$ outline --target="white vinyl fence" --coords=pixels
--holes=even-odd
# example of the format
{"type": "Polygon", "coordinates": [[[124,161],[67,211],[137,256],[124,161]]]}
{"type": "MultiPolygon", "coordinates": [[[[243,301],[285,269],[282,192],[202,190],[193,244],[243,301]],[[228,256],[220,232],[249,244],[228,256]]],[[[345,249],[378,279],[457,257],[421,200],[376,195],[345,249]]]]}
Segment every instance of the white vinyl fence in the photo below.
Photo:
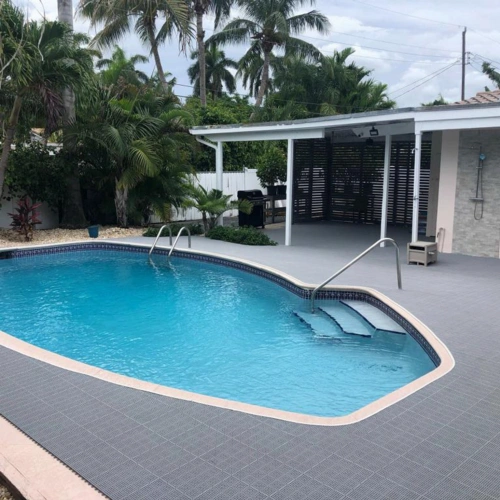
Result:
{"type": "MultiPolygon", "coordinates": [[[[246,169],[242,172],[224,172],[223,177],[223,191],[225,195],[232,195],[233,200],[237,200],[237,192],[240,190],[259,189],[265,191],[262,187],[254,169],[246,169]]],[[[45,203],[40,208],[42,224],[36,227],[40,229],[50,229],[58,226],[58,214],[49,208],[45,203]]],[[[0,211],[0,228],[6,228],[10,226],[11,219],[8,213],[12,213],[16,205],[14,200],[10,202],[2,200],[0,211]]],[[[205,189],[210,190],[216,187],[216,176],[215,172],[198,173],[193,179],[193,183],[202,185],[205,189]]],[[[195,209],[187,209],[173,215],[172,220],[176,221],[193,220],[201,219],[201,213],[195,209]]],[[[237,216],[238,212],[236,209],[223,214],[226,216],[237,216]]],[[[159,218],[152,216],[151,222],[161,222],[159,218]]]]}

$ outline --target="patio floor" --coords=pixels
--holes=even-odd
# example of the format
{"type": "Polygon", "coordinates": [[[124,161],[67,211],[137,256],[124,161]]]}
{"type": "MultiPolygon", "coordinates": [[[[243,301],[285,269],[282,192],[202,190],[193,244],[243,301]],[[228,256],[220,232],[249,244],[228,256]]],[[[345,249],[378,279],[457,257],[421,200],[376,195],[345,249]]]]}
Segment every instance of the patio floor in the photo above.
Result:
{"type": "MultiPolygon", "coordinates": [[[[438,263],[427,268],[407,265],[403,247],[403,291],[397,291],[393,248],[377,249],[336,280],[336,284],[369,286],[380,290],[420,318],[447,344],[457,363],[451,373],[404,400],[359,423],[341,427],[318,427],[289,423],[145,393],[57,368],[0,347],[0,413],[111,499],[180,499],[369,500],[489,500],[500,498],[500,340],[499,336],[500,260],[440,254],[438,263]]],[[[274,267],[310,283],[319,283],[378,238],[378,227],[334,224],[293,225],[292,247],[246,247],[195,237],[192,248],[245,258],[274,267]]],[[[408,231],[390,229],[388,234],[404,244],[409,238],[408,231]]],[[[283,243],[284,227],[265,230],[273,238],[283,243]]],[[[151,244],[152,239],[128,238],[132,241],[151,244]]],[[[188,242],[182,238],[181,249],[188,242]]]]}

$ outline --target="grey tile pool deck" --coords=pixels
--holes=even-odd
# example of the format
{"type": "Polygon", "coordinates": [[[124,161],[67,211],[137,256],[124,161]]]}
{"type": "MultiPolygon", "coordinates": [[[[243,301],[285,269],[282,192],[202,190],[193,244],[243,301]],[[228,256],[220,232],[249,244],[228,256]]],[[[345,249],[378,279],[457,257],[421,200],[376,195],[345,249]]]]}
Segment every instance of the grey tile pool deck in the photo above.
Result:
{"type": "MultiPolygon", "coordinates": [[[[396,289],[393,248],[379,249],[342,275],[335,284],[370,286],[383,292],[421,319],[445,342],[457,361],[452,372],[406,399],[357,424],[339,427],[319,427],[289,423],[141,392],[61,369],[0,347],[0,413],[111,499],[157,500],[176,499],[371,500],[483,500],[500,499],[500,260],[440,254],[438,263],[427,267],[407,266],[403,248],[403,292],[396,289]]],[[[377,239],[378,228],[320,224],[294,227],[294,246],[251,248],[193,237],[193,248],[245,258],[274,267],[312,284],[320,282],[377,239]]],[[[268,230],[270,237],[283,241],[283,228],[268,230]]],[[[405,231],[391,231],[403,244],[409,236],[405,231]]]]}

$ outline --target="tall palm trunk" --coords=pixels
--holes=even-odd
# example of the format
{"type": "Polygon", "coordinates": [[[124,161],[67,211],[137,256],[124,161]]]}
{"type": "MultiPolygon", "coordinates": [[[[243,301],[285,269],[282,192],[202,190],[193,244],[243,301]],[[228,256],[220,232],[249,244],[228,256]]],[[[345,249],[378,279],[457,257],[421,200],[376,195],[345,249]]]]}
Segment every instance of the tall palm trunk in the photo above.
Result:
{"type": "MultiPolygon", "coordinates": [[[[82,200],[78,166],[75,161],[71,173],[66,180],[67,186],[66,198],[61,225],[69,227],[85,227],[87,223],[84,213],[82,200]]],[[[75,122],[76,115],[75,110],[75,96],[72,89],[68,88],[63,91],[63,103],[64,107],[63,126],[65,127],[75,122]]],[[[73,30],[73,17],[72,0],[58,0],[58,20],[69,25],[73,30]]]]}
{"type": "Polygon", "coordinates": [[[154,58],[158,76],[164,90],[167,91],[168,89],[168,85],[163,68],[161,60],[159,55],[158,46],[154,32],[153,27],[155,20],[151,18],[151,24],[148,23],[147,28],[147,33],[151,47],[151,51],[154,58]]]}
{"type": "Polygon", "coordinates": [[[269,80],[270,55],[270,51],[264,51],[264,60],[262,74],[261,82],[255,104],[256,107],[260,107],[262,104],[267,88],[269,80]]]}
{"type": "Polygon", "coordinates": [[[120,183],[118,179],[115,179],[115,207],[117,219],[117,224],[121,227],[127,227],[128,224],[127,215],[128,188],[120,186],[120,183]]]}
{"type": "Polygon", "coordinates": [[[4,181],[5,179],[5,174],[12,144],[13,144],[20,113],[22,104],[22,96],[17,95],[14,102],[7,125],[6,131],[2,147],[2,153],[0,159],[0,199],[3,192],[4,181]]]}
{"type": "Polygon", "coordinates": [[[202,107],[206,107],[206,63],[205,50],[204,37],[205,33],[203,29],[203,19],[204,11],[202,6],[197,6],[196,9],[197,41],[198,54],[199,74],[200,99],[202,107]]]}

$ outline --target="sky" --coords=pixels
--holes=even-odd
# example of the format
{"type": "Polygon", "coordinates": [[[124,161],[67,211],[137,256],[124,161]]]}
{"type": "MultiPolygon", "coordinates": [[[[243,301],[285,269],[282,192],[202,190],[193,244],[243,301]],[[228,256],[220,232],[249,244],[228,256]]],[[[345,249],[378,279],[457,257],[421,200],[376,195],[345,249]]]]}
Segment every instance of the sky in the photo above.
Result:
{"type": "MultiPolygon", "coordinates": [[[[355,48],[355,54],[350,58],[360,65],[372,70],[372,78],[388,85],[389,97],[397,102],[398,107],[417,106],[424,102],[432,101],[441,95],[448,101],[454,102],[460,99],[462,30],[467,26],[466,49],[470,54],[467,58],[465,96],[470,97],[483,90],[485,86],[494,87],[481,71],[482,61],[494,61],[493,66],[500,68],[500,9],[492,9],[492,0],[406,0],[317,0],[313,7],[301,8],[298,12],[305,12],[314,8],[328,17],[331,24],[331,31],[325,36],[312,31],[305,32],[301,38],[315,45],[327,56],[348,46],[355,48]]],[[[192,92],[186,70],[192,62],[187,55],[181,54],[176,43],[171,43],[160,48],[164,68],[175,76],[178,84],[173,91],[180,96],[189,96],[192,92]]],[[[32,18],[39,18],[43,12],[48,19],[57,18],[57,0],[13,0],[16,4],[26,9],[32,18]]],[[[120,45],[129,55],[139,54],[148,55],[148,50],[133,33],[124,37],[120,45]]],[[[95,30],[90,28],[88,21],[75,14],[75,30],[94,36],[95,30]]],[[[240,58],[248,47],[239,45],[225,47],[226,56],[235,59],[240,58]]],[[[137,67],[147,74],[154,72],[153,57],[150,62],[137,67]]],[[[207,18],[205,25],[207,37],[213,33],[213,19],[207,18]]],[[[238,92],[244,94],[248,92],[239,85],[238,92]]],[[[239,14],[235,10],[233,18],[239,14]]],[[[77,0],[73,0],[76,9],[77,0]]]]}

